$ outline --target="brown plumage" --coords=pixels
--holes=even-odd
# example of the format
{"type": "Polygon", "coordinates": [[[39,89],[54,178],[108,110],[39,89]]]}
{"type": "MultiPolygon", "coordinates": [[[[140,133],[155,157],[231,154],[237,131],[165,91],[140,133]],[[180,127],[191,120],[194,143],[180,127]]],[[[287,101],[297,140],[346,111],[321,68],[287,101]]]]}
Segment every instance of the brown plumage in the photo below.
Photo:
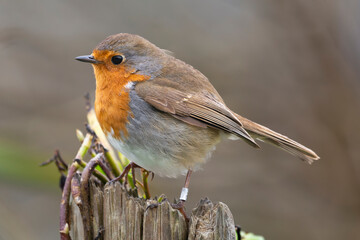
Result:
{"type": "Polygon", "coordinates": [[[240,116],[241,115],[236,114],[237,118],[241,121],[245,130],[249,132],[252,137],[261,141],[272,144],[298,157],[302,160],[310,164],[315,160],[321,159],[315,152],[310,149],[291,139],[272,130],[245,118],[240,116]]]}

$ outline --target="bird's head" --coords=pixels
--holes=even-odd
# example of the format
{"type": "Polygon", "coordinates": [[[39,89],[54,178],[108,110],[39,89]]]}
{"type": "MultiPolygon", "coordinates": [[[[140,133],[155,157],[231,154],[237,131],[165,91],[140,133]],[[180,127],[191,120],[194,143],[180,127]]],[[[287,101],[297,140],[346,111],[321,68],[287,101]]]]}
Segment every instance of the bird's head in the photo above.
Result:
{"type": "MultiPolygon", "coordinates": [[[[153,44],[140,36],[126,33],[120,33],[108,37],[97,45],[90,56],[88,55],[76,57],[76,60],[87,62],[92,64],[97,82],[97,84],[109,81],[124,81],[126,78],[138,76],[146,76],[147,79],[153,78],[160,74],[162,68],[165,63],[168,56],[165,51],[157,47],[153,44]]],[[[136,82],[136,79],[131,80],[136,82]]]]}

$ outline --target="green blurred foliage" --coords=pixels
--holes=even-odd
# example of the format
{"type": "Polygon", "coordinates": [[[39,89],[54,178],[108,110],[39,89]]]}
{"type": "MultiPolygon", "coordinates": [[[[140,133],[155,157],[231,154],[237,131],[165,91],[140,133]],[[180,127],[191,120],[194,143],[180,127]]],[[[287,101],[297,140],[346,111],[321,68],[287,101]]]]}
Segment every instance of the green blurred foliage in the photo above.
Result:
{"type": "Polygon", "coordinates": [[[256,235],[252,233],[247,233],[243,231],[241,231],[241,240],[264,240],[266,239],[262,236],[256,235]]]}
{"type": "Polygon", "coordinates": [[[59,174],[54,164],[50,164],[50,166],[40,167],[39,164],[46,160],[50,157],[35,151],[27,148],[18,144],[0,140],[0,181],[3,181],[21,184],[30,186],[45,187],[53,187],[58,184],[59,178],[59,174]]]}

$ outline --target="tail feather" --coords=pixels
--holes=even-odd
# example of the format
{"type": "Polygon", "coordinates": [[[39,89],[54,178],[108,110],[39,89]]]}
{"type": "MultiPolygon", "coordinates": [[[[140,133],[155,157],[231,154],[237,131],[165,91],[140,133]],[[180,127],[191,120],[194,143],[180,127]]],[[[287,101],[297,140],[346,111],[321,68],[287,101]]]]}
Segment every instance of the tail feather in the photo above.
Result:
{"type": "Polygon", "coordinates": [[[315,160],[321,159],[315,152],[310,149],[291,139],[274,131],[270,129],[238,115],[236,114],[237,117],[243,125],[243,128],[254,138],[264,142],[272,144],[290,153],[291,154],[296,156],[310,164],[315,160]]]}

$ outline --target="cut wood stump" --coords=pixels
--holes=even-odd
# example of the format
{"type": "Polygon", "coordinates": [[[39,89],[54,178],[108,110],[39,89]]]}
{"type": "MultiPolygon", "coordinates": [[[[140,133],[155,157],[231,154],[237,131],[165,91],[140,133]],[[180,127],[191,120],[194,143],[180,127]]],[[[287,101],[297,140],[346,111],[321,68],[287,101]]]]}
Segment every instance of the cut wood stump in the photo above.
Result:
{"type": "MultiPolygon", "coordinates": [[[[71,200],[70,205],[70,235],[72,240],[84,240],[85,236],[89,236],[93,239],[113,240],[117,239],[126,240],[213,240],[217,239],[232,240],[236,239],[235,227],[233,217],[228,207],[222,202],[214,204],[207,198],[201,200],[192,212],[189,223],[179,211],[172,208],[168,200],[163,196],[161,201],[155,200],[145,200],[141,198],[133,197],[124,189],[120,183],[109,183],[103,186],[92,178],[89,184],[89,188],[90,194],[88,194],[90,207],[84,208],[79,201],[71,200]],[[81,209],[91,209],[86,213],[82,212],[81,209]],[[90,216],[90,219],[84,219],[83,215],[90,216]],[[91,226],[84,227],[84,224],[89,222],[91,226]],[[85,231],[90,229],[91,232],[85,234],[85,231]]],[[[87,202],[82,200],[83,203],[87,202]]]]}

